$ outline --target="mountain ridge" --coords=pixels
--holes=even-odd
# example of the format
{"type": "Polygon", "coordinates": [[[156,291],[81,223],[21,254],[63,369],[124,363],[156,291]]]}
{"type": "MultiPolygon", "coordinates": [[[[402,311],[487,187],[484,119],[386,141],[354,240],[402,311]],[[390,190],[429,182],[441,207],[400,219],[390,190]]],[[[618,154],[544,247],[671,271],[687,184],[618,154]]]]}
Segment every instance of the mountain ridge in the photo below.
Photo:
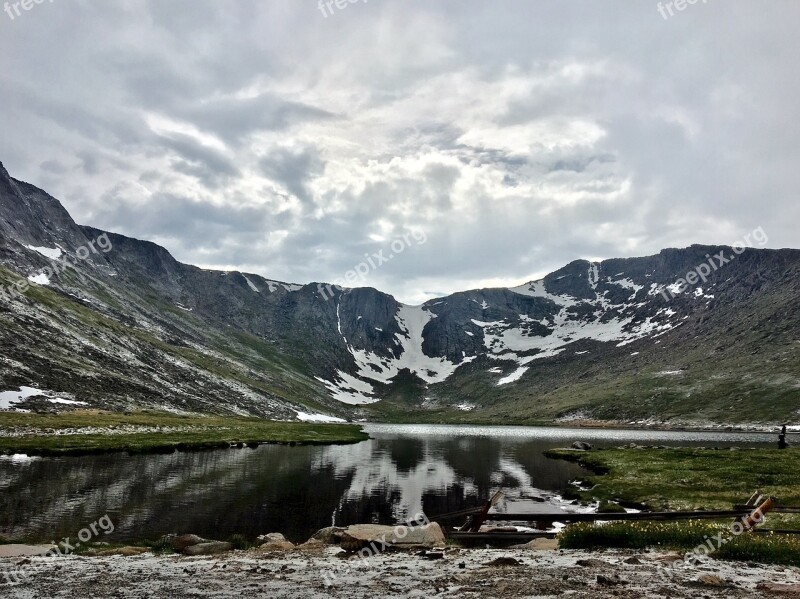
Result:
{"type": "MultiPolygon", "coordinates": [[[[66,272],[33,283],[21,299],[0,300],[0,390],[34,384],[93,406],[120,410],[147,406],[176,411],[250,414],[287,420],[312,415],[393,420],[474,421],[552,421],[577,417],[614,419],[740,421],[748,415],[736,397],[770,399],[768,418],[796,418],[800,404],[800,380],[796,376],[800,350],[800,324],[792,306],[800,285],[800,251],[698,245],[665,249],[652,256],[600,261],[575,260],[541,279],[514,287],[461,291],[411,307],[374,288],[343,289],[321,283],[290,284],[239,271],[212,271],[181,263],[158,244],[75,224],[58,200],[34,186],[12,179],[0,162],[0,285],[22,284],[46,266],[56,251],[76,262],[66,272]],[[720,252],[731,260],[673,297],[676,282],[720,252]],[[729,374],[743,367],[741,359],[724,339],[732,334],[758,356],[736,382],[729,374]],[[113,249],[78,259],[86,245],[104,235],[113,249]],[[590,382],[618,388],[615,393],[585,387],[590,382]],[[736,315],[748,317],[756,306],[755,320],[742,327],[736,315]],[[715,370],[706,362],[716,353],[720,363],[715,370]],[[698,337],[708,346],[696,351],[698,337]],[[692,359],[677,370],[682,357],[692,359]]],[[[47,394],[20,405],[47,407],[47,394]]]]}

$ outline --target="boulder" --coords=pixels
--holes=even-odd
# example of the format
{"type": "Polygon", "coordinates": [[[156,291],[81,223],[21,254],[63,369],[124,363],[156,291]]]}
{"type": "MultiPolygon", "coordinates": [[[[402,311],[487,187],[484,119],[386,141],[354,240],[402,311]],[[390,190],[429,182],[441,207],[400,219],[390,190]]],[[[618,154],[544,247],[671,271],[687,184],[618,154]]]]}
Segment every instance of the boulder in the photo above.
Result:
{"type": "Polygon", "coordinates": [[[786,584],[767,582],[761,582],[756,587],[757,590],[768,593],[775,596],[794,597],[800,597],[800,584],[786,584]]]}
{"type": "Polygon", "coordinates": [[[270,551],[283,551],[292,549],[296,546],[287,540],[282,533],[270,533],[268,534],[259,536],[257,539],[257,543],[259,546],[259,551],[267,552],[270,551]]]}
{"type": "Polygon", "coordinates": [[[312,553],[323,553],[328,546],[329,545],[321,541],[313,538],[295,547],[299,550],[312,553]]]}
{"type": "Polygon", "coordinates": [[[14,544],[8,544],[4,545],[0,544],[0,558],[13,558],[35,556],[43,556],[56,549],[56,545],[36,545],[14,544]]]}
{"type": "Polygon", "coordinates": [[[517,567],[523,565],[520,561],[514,558],[505,556],[503,557],[499,557],[490,562],[485,565],[488,567],[517,567]]]}
{"type": "Polygon", "coordinates": [[[353,525],[345,529],[341,534],[341,547],[349,551],[357,551],[367,547],[371,547],[379,552],[390,546],[400,548],[423,547],[432,547],[445,544],[445,535],[437,522],[422,526],[407,527],[403,525],[389,526],[366,524],[353,525]]]}
{"type": "Polygon", "coordinates": [[[575,441],[571,446],[572,449],[587,451],[592,449],[592,445],[588,443],[580,441],[575,441]]]}
{"type": "Polygon", "coordinates": [[[522,548],[539,551],[554,551],[559,549],[559,543],[557,539],[537,538],[525,544],[518,546],[522,548]]]}
{"type": "Polygon", "coordinates": [[[173,549],[178,552],[182,552],[189,547],[206,542],[207,540],[193,534],[184,534],[170,539],[170,544],[173,549]]]}
{"type": "Polygon", "coordinates": [[[316,540],[329,545],[339,544],[341,538],[341,534],[344,530],[344,528],[332,526],[318,530],[309,540],[316,540]]]}
{"type": "Polygon", "coordinates": [[[186,547],[182,554],[189,556],[193,556],[212,555],[227,552],[233,550],[233,545],[227,542],[213,541],[208,541],[186,547]]]}

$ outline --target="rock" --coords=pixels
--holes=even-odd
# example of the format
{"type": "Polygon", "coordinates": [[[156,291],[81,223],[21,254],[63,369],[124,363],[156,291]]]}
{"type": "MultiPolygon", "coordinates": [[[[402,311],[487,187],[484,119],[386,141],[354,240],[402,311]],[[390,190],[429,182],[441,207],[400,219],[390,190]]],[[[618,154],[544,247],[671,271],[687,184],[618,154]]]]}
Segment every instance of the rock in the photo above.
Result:
{"type": "Polygon", "coordinates": [[[539,551],[553,551],[558,549],[559,543],[557,539],[537,538],[527,543],[516,546],[520,548],[539,551]]]}
{"type": "Polygon", "coordinates": [[[259,536],[257,539],[257,544],[259,544],[259,551],[263,552],[278,551],[284,551],[294,549],[295,545],[286,539],[282,533],[270,533],[268,534],[259,536]]]}
{"type": "Polygon", "coordinates": [[[598,559],[590,558],[588,559],[580,559],[576,561],[576,565],[581,567],[590,568],[602,568],[610,567],[613,565],[608,562],[598,559]]]}
{"type": "Polygon", "coordinates": [[[206,542],[206,540],[196,535],[190,534],[185,534],[172,538],[170,542],[171,547],[176,551],[182,553],[186,549],[191,546],[197,545],[206,542]]]}
{"type": "Polygon", "coordinates": [[[402,548],[417,547],[432,547],[445,544],[445,536],[438,523],[433,523],[423,526],[408,527],[400,525],[395,527],[369,524],[361,524],[348,527],[341,534],[341,547],[349,551],[357,551],[369,547],[380,552],[390,546],[402,548]]]}
{"type": "Polygon", "coordinates": [[[297,546],[296,548],[303,551],[317,553],[322,553],[329,545],[321,541],[313,538],[304,543],[297,546]]]}
{"type": "Polygon", "coordinates": [[[54,545],[38,545],[10,544],[4,545],[0,544],[0,558],[12,558],[34,556],[42,556],[57,548],[54,545]]]}
{"type": "Polygon", "coordinates": [[[637,557],[633,556],[624,560],[624,563],[632,565],[641,565],[642,561],[637,557]]]}
{"type": "Polygon", "coordinates": [[[720,588],[725,587],[731,587],[731,584],[723,579],[716,575],[710,574],[704,574],[699,576],[696,582],[699,586],[720,588]]]}
{"type": "Polygon", "coordinates": [[[785,584],[766,582],[761,582],[756,587],[757,590],[769,593],[773,595],[788,597],[800,597],[800,584],[785,584]]]}
{"type": "Polygon", "coordinates": [[[333,526],[321,529],[314,534],[309,540],[316,540],[329,545],[339,544],[341,538],[341,534],[344,530],[343,528],[333,526]]]}
{"type": "Polygon", "coordinates": [[[580,441],[575,441],[571,446],[572,449],[587,451],[592,449],[592,445],[588,443],[580,441]]]}
{"type": "Polygon", "coordinates": [[[668,553],[668,554],[658,557],[657,560],[666,563],[673,563],[681,561],[685,559],[683,555],[676,553],[668,553]]]}
{"type": "Polygon", "coordinates": [[[277,543],[288,542],[284,535],[280,533],[269,533],[264,535],[260,535],[257,539],[257,544],[262,545],[268,543],[277,543]]]}
{"type": "Polygon", "coordinates": [[[606,575],[599,574],[597,577],[597,583],[602,585],[609,586],[614,586],[628,583],[616,574],[606,575]]]}
{"type": "Polygon", "coordinates": [[[233,545],[227,542],[213,541],[208,541],[186,547],[184,551],[183,550],[184,555],[191,556],[212,555],[227,552],[233,550],[233,545]]]}
{"type": "Polygon", "coordinates": [[[517,567],[523,565],[520,561],[514,558],[510,557],[499,557],[485,565],[488,567],[517,567]]]}

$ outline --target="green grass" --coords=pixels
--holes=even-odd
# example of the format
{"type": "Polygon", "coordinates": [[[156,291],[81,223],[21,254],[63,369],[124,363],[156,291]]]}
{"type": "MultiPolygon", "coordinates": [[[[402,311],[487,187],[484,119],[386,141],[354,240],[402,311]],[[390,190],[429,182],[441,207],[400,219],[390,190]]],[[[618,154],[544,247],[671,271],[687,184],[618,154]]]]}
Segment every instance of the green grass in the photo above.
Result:
{"type": "Polygon", "coordinates": [[[710,555],[720,559],[800,566],[800,536],[746,533],[736,536],[731,533],[729,524],[715,523],[704,521],[682,522],[612,522],[599,526],[592,523],[580,523],[569,526],[558,536],[561,549],[589,549],[620,548],[637,549],[654,548],[690,552],[710,539],[716,550],[710,555]],[[721,532],[724,543],[719,545],[716,539],[721,532]]]}
{"type": "Polygon", "coordinates": [[[783,451],[771,448],[723,450],[688,448],[666,449],[609,449],[585,452],[572,450],[549,450],[545,455],[577,462],[598,474],[588,481],[595,486],[591,491],[581,492],[582,498],[620,501],[624,503],[641,504],[651,509],[729,509],[734,504],[743,504],[756,489],[766,495],[776,496],[782,505],[800,505],[800,448],[791,448],[783,451]]]}
{"type": "Polygon", "coordinates": [[[112,431],[124,426],[181,427],[180,431],[133,433],[62,435],[46,434],[17,437],[0,437],[0,453],[24,453],[38,455],[80,454],[125,451],[133,453],[146,452],[203,449],[228,446],[233,444],[281,443],[316,444],[339,443],[355,443],[369,438],[358,425],[320,424],[269,421],[257,418],[208,416],[185,416],[147,411],[125,414],[81,410],[62,414],[40,414],[6,413],[0,414],[0,430],[19,427],[39,429],[61,429],[94,427],[112,431]]]}
{"type": "Polygon", "coordinates": [[[562,549],[586,549],[619,548],[642,549],[653,547],[676,550],[690,550],[703,542],[706,537],[712,537],[725,529],[725,525],[701,521],[675,522],[641,522],[624,521],[607,523],[598,526],[593,523],[577,523],[569,526],[559,534],[559,544],[562,549]]]}
{"type": "Polygon", "coordinates": [[[714,558],[743,561],[753,561],[765,563],[772,563],[785,565],[800,566],[800,536],[790,536],[769,534],[756,536],[750,535],[744,535],[737,537],[714,553],[714,558]]]}
{"type": "MultiPolygon", "coordinates": [[[[607,449],[587,452],[563,449],[546,451],[548,456],[577,462],[597,473],[588,480],[594,487],[589,491],[578,492],[582,499],[614,500],[657,510],[733,509],[733,505],[745,503],[754,490],[777,498],[777,505],[800,506],[800,449],[779,450],[766,448],[727,450],[675,448],[671,449],[607,449]]],[[[641,549],[649,547],[690,551],[718,533],[729,529],[732,519],[722,522],[698,521],[676,522],[613,522],[601,525],[590,523],[572,524],[559,535],[560,547],[572,549],[611,547],[641,549]]],[[[800,535],[746,534],[738,536],[724,535],[729,540],[713,554],[716,558],[800,566],[800,535]]],[[[800,517],[787,514],[768,514],[765,529],[800,529],[800,517]]]]}

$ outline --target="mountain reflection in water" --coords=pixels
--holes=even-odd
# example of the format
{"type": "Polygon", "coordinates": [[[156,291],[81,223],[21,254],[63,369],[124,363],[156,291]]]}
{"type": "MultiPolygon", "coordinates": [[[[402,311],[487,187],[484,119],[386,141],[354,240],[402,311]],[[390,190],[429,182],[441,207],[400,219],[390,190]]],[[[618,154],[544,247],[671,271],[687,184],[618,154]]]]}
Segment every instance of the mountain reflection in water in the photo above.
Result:
{"type": "MultiPolygon", "coordinates": [[[[57,458],[7,457],[0,459],[0,535],[13,539],[48,540],[74,536],[80,529],[108,513],[116,525],[114,534],[103,540],[128,541],[157,538],[168,533],[192,533],[222,541],[236,532],[251,537],[270,532],[281,532],[294,541],[303,541],[321,527],[364,522],[392,524],[423,511],[430,516],[477,505],[499,488],[519,496],[537,496],[542,491],[558,491],[587,473],[575,464],[544,458],[542,451],[596,434],[562,429],[555,436],[544,429],[466,427],[376,426],[366,427],[373,439],[354,445],[292,447],[272,445],[251,449],[131,456],[120,454],[57,458]]],[[[610,437],[611,445],[622,439],[610,437]]]]}

